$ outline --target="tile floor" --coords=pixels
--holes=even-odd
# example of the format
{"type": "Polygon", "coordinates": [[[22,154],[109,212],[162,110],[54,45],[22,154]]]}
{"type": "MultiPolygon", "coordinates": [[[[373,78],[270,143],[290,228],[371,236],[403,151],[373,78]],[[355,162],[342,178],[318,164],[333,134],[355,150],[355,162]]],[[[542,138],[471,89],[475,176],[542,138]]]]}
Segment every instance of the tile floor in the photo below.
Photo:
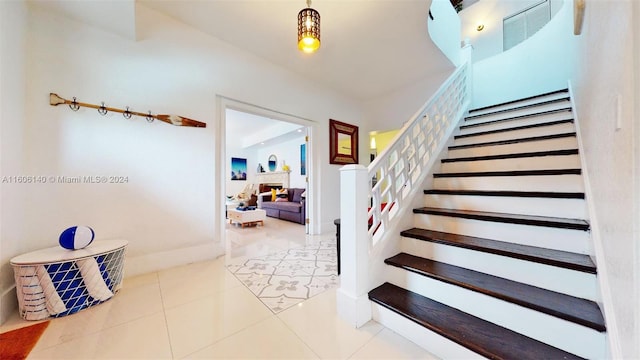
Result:
{"type": "Polygon", "coordinates": [[[261,256],[257,256],[237,258],[227,262],[227,267],[234,275],[238,279],[273,312],[277,313],[327,290],[338,287],[336,238],[319,240],[314,243],[261,256]]]}
{"type": "MultiPolygon", "coordinates": [[[[267,306],[252,290],[231,272],[242,268],[241,264],[250,264],[251,259],[264,259],[269,254],[291,255],[289,249],[304,248],[331,253],[329,246],[335,242],[334,233],[317,236],[305,236],[303,226],[268,218],[264,226],[240,229],[232,225],[227,228],[227,254],[215,260],[192,264],[125,279],[123,289],[111,300],[73,315],[53,320],[30,355],[28,359],[184,359],[210,359],[214,358],[239,359],[436,359],[432,354],[373,321],[356,330],[336,316],[335,281],[322,292],[310,293],[307,299],[276,308],[267,306]]],[[[20,320],[16,311],[16,316],[0,326],[1,332],[34,323],[20,320]]],[[[289,267],[287,271],[303,271],[303,267],[289,267]]],[[[295,261],[305,257],[300,255],[295,261]]]]}

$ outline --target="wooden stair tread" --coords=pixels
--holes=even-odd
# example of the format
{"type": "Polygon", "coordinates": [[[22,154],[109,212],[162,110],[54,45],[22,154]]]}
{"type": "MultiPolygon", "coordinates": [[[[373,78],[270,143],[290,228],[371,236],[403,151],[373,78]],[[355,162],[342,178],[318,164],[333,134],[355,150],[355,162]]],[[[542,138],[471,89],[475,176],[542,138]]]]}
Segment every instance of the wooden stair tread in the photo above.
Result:
{"type": "Polygon", "coordinates": [[[496,107],[507,105],[523,101],[531,100],[533,99],[556,94],[565,92],[568,93],[568,89],[566,87],[565,89],[561,89],[541,94],[523,98],[518,99],[501,103],[482,107],[469,110],[469,113],[486,110],[491,108],[496,107]]]}
{"type": "Polygon", "coordinates": [[[507,145],[525,142],[539,141],[555,139],[571,137],[576,137],[576,132],[571,132],[569,133],[565,133],[532,137],[503,140],[471,144],[461,145],[457,145],[449,146],[448,149],[451,150],[470,148],[477,147],[493,146],[498,145],[507,145]]]}
{"type": "Polygon", "coordinates": [[[503,191],[481,190],[458,190],[436,189],[422,191],[426,195],[434,194],[435,195],[448,195],[471,196],[486,196],[509,197],[541,198],[573,199],[584,199],[584,193],[576,192],[551,192],[529,191],[503,191]]]}
{"type": "Polygon", "coordinates": [[[476,211],[468,210],[460,210],[439,208],[421,207],[413,210],[414,213],[421,214],[426,214],[456,217],[476,220],[507,223],[523,225],[540,226],[587,231],[589,229],[589,225],[585,220],[560,218],[540,216],[502,213],[476,211]]]}
{"type": "Polygon", "coordinates": [[[499,119],[484,122],[480,122],[471,124],[465,124],[460,126],[459,129],[464,129],[476,127],[503,122],[511,121],[533,117],[554,114],[564,112],[572,112],[572,107],[566,107],[564,108],[558,109],[541,112],[534,113],[499,119]]]}
{"type": "Polygon", "coordinates": [[[469,236],[417,228],[413,228],[401,232],[401,236],[452,246],[504,256],[540,263],[593,274],[597,273],[596,266],[588,255],[574,253],[565,251],[543,248],[469,236]]]}
{"type": "Polygon", "coordinates": [[[409,271],[490,296],[528,308],[603,332],[606,328],[602,314],[597,304],[592,301],[571,296],[480,272],[404,253],[400,253],[385,260],[386,264],[402,268],[409,271]]]}
{"type": "Polygon", "coordinates": [[[575,355],[556,348],[468,314],[389,283],[385,283],[370,291],[368,296],[370,300],[395,312],[424,327],[481,355],[491,359],[582,359],[575,355]]]}
{"type": "Polygon", "coordinates": [[[567,149],[563,150],[556,150],[548,151],[530,152],[522,153],[502,154],[496,155],[478,156],[470,157],[452,158],[442,159],[440,163],[447,163],[469,161],[475,161],[496,160],[507,159],[522,158],[533,157],[556,156],[567,156],[580,154],[579,153],[578,149],[567,149]]]}
{"type": "Polygon", "coordinates": [[[541,170],[520,170],[498,171],[470,172],[441,173],[433,174],[434,178],[466,177],[485,177],[508,176],[538,176],[561,175],[581,175],[581,169],[545,169],[541,170]]]}
{"type": "Polygon", "coordinates": [[[506,109],[498,110],[492,112],[476,115],[465,117],[465,121],[467,120],[471,120],[487,116],[509,112],[522,110],[540,106],[548,105],[562,102],[566,102],[570,100],[569,96],[561,98],[535,103],[506,109]]]}
{"type": "Polygon", "coordinates": [[[514,131],[543,127],[559,125],[573,122],[573,119],[567,119],[565,120],[560,120],[548,122],[526,125],[507,128],[493,130],[474,133],[458,135],[454,136],[454,139],[468,138],[470,137],[488,135],[507,132],[514,131]]]}

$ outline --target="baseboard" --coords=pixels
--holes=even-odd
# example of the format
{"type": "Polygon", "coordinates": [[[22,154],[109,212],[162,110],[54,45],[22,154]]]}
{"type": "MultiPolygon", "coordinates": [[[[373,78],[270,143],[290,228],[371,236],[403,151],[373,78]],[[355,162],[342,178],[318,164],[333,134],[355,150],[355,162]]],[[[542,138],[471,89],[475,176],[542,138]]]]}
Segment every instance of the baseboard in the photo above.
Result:
{"type": "Polygon", "coordinates": [[[574,93],[572,87],[571,81],[569,81],[568,86],[574,117],[574,122],[576,129],[577,139],[585,191],[585,200],[587,204],[587,209],[589,217],[591,236],[591,241],[593,245],[594,261],[597,267],[598,274],[597,278],[600,289],[601,301],[600,305],[603,311],[606,323],[607,331],[607,338],[609,349],[609,357],[615,359],[622,359],[622,350],[615,312],[612,305],[613,301],[610,288],[607,266],[605,259],[603,246],[599,231],[599,227],[596,210],[592,201],[593,197],[590,184],[589,173],[581,133],[579,117],[579,112],[575,105],[574,93]]]}
{"type": "Polygon", "coordinates": [[[345,321],[356,328],[358,328],[362,326],[372,319],[371,304],[367,294],[357,297],[344,291],[341,287],[336,292],[336,304],[338,316],[345,321]]]}
{"type": "Polygon", "coordinates": [[[218,243],[209,243],[211,244],[200,245],[136,256],[127,256],[125,264],[125,277],[133,276],[157,271],[173,267],[201,261],[211,260],[220,256],[225,253],[223,246],[218,243]]]}
{"type": "Polygon", "coordinates": [[[5,323],[18,308],[18,304],[15,284],[8,289],[3,292],[0,296],[0,325],[5,323]]]}
{"type": "Polygon", "coordinates": [[[334,218],[334,220],[323,222],[321,222],[319,232],[316,234],[321,234],[333,232],[334,234],[336,231],[336,226],[333,221],[335,220],[334,218]]]}
{"type": "MultiPolygon", "coordinates": [[[[125,277],[129,277],[161,270],[190,263],[209,260],[219,257],[225,253],[224,248],[220,245],[216,243],[201,245],[178,249],[136,256],[126,258],[125,265],[125,277]]],[[[17,310],[18,306],[15,285],[4,291],[0,296],[0,324],[2,324],[17,310]]]]}

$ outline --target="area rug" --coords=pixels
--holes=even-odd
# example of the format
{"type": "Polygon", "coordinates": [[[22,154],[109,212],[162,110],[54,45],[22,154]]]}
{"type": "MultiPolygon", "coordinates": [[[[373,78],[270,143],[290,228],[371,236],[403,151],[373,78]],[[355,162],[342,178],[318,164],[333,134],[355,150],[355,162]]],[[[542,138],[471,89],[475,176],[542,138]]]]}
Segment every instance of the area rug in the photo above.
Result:
{"type": "Polygon", "coordinates": [[[338,286],[336,239],[327,239],[315,244],[262,256],[234,260],[232,263],[227,264],[227,268],[263,303],[273,312],[277,313],[327,290],[338,286]]]}
{"type": "Polygon", "coordinates": [[[46,321],[0,334],[0,359],[5,360],[12,360],[25,359],[36,344],[39,339],[49,325],[49,321],[46,321]]]}

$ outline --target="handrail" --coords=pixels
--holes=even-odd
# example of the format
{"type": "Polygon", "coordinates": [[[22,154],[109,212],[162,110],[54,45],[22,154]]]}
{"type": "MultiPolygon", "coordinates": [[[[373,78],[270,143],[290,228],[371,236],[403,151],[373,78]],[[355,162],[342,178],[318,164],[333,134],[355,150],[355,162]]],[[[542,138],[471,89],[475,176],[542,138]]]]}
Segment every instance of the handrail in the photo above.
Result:
{"type": "Polygon", "coordinates": [[[451,123],[460,119],[469,103],[469,92],[467,78],[470,72],[468,62],[455,71],[401,129],[386,149],[368,166],[369,196],[370,209],[368,213],[370,246],[374,246],[380,239],[385,229],[391,227],[391,222],[415,187],[421,185],[429,170],[429,160],[435,156],[441,142],[451,123]]]}

